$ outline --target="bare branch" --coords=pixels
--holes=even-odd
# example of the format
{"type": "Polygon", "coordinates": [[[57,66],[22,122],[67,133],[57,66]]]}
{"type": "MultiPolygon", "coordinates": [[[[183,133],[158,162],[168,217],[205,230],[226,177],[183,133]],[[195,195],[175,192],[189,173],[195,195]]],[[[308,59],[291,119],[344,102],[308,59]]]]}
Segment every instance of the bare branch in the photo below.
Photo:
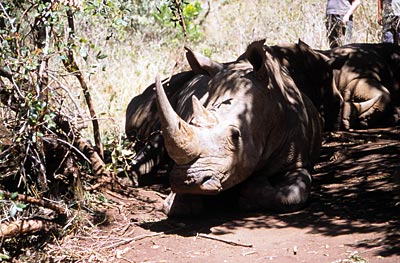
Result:
{"type": "MultiPolygon", "coordinates": [[[[89,89],[87,84],[76,62],[72,49],[68,49],[65,51],[68,58],[67,60],[63,60],[64,64],[66,68],[69,72],[74,74],[74,75],[78,80],[81,86],[89,111],[92,122],[93,127],[95,144],[98,149],[101,158],[104,158],[104,153],[103,146],[101,141],[101,137],[99,125],[98,121],[89,89]]],[[[74,25],[73,14],[71,10],[67,10],[67,15],[68,25],[70,29],[69,38],[69,42],[72,43],[72,40],[75,29],[74,30],[74,25]]]]}
{"type": "Polygon", "coordinates": [[[29,196],[21,194],[19,194],[14,197],[12,193],[2,190],[0,190],[0,193],[4,198],[9,199],[15,200],[28,203],[33,204],[50,209],[56,212],[61,215],[65,216],[67,214],[67,210],[63,207],[53,202],[41,199],[39,199],[29,196]]]}
{"type": "Polygon", "coordinates": [[[178,0],[173,0],[172,2],[173,4],[177,9],[178,20],[180,25],[181,25],[183,31],[184,37],[184,43],[186,43],[187,37],[187,32],[186,25],[182,10],[182,1],[178,0]]]}
{"type": "MultiPolygon", "coordinates": [[[[88,141],[84,139],[77,135],[75,135],[73,143],[74,147],[84,154],[89,160],[93,170],[93,172],[97,177],[97,184],[90,188],[85,189],[88,190],[93,190],[106,184],[109,184],[115,181],[115,174],[106,169],[106,165],[103,160],[99,154],[88,141]]],[[[64,120],[59,116],[54,120],[60,128],[67,134],[74,134],[71,127],[70,123],[64,120]]]]}
{"type": "Polygon", "coordinates": [[[196,236],[200,237],[217,241],[225,243],[231,245],[236,246],[249,247],[253,247],[253,245],[251,244],[244,244],[236,242],[230,240],[226,240],[221,238],[216,237],[201,233],[200,233],[196,236]]]}
{"type": "Polygon", "coordinates": [[[56,224],[48,221],[34,219],[30,219],[28,220],[18,220],[13,222],[9,222],[1,223],[0,226],[0,238],[11,238],[16,237],[23,234],[31,234],[36,233],[40,231],[45,231],[47,232],[56,227],[56,224]]]}
{"type": "Polygon", "coordinates": [[[12,74],[4,69],[2,68],[0,68],[0,76],[5,77],[11,81],[12,79],[12,74]]]}

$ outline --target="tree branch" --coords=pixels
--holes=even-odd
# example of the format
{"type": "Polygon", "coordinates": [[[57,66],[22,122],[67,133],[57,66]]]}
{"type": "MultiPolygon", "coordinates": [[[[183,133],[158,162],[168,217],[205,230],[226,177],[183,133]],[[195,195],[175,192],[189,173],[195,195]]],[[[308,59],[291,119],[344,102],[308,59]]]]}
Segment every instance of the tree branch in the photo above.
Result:
{"type": "MultiPolygon", "coordinates": [[[[104,158],[104,153],[103,146],[101,142],[101,137],[99,125],[90,92],[86,82],[75,60],[73,52],[71,48],[65,50],[68,59],[63,61],[64,65],[68,71],[74,75],[78,80],[81,86],[89,111],[92,122],[93,127],[95,144],[98,149],[101,158],[104,158]]],[[[67,13],[68,27],[70,28],[69,39],[68,41],[71,47],[72,45],[72,40],[74,32],[74,25],[73,14],[71,10],[68,10],[67,13]]]]}
{"type": "Polygon", "coordinates": [[[9,80],[11,81],[12,79],[12,74],[4,69],[2,68],[0,68],[0,76],[5,77],[9,80]]]}
{"type": "Polygon", "coordinates": [[[54,120],[61,129],[62,129],[64,133],[72,137],[73,142],[73,146],[83,153],[89,160],[93,170],[93,174],[97,176],[97,183],[94,187],[88,188],[85,190],[93,190],[105,184],[108,184],[114,181],[115,176],[113,173],[106,169],[106,166],[103,160],[97,151],[93,147],[89,142],[74,133],[71,124],[60,116],[59,116],[54,120]]]}
{"type": "Polygon", "coordinates": [[[9,199],[15,200],[28,203],[33,204],[50,209],[56,212],[60,215],[64,216],[67,215],[67,211],[65,208],[50,201],[39,199],[29,196],[21,194],[19,194],[14,197],[12,193],[8,192],[9,191],[0,190],[0,196],[1,194],[4,198],[9,199]]]}
{"type": "Polygon", "coordinates": [[[32,234],[41,231],[45,231],[47,232],[56,227],[56,224],[48,221],[35,219],[31,219],[27,220],[17,220],[17,221],[1,223],[0,226],[0,239],[3,238],[10,238],[18,236],[24,234],[32,234]]]}
{"type": "Polygon", "coordinates": [[[199,234],[196,236],[200,237],[217,241],[225,243],[231,245],[236,246],[249,247],[253,247],[253,245],[251,244],[244,244],[236,242],[230,240],[226,240],[221,238],[216,237],[201,233],[197,233],[199,234]]]}

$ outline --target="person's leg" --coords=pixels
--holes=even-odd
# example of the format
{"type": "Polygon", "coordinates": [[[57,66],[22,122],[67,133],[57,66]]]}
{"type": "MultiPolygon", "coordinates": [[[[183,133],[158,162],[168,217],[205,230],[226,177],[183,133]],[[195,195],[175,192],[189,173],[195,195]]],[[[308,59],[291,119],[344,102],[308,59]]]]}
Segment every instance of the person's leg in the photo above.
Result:
{"type": "Polygon", "coordinates": [[[395,38],[394,40],[393,27],[393,19],[390,17],[384,17],[382,23],[382,42],[385,43],[394,43],[395,38]]]}
{"type": "Polygon", "coordinates": [[[340,20],[338,16],[336,15],[327,15],[326,20],[326,22],[327,36],[330,48],[334,48],[342,45],[340,39],[342,34],[340,30],[340,20]]]}
{"type": "Polygon", "coordinates": [[[352,39],[353,23],[353,21],[348,21],[347,25],[343,26],[344,31],[343,36],[344,34],[344,44],[348,44],[351,43],[352,39]]]}
{"type": "Polygon", "coordinates": [[[399,39],[400,41],[400,16],[396,16],[394,28],[395,30],[394,38],[394,42],[397,46],[398,45],[400,44],[399,39]]]}

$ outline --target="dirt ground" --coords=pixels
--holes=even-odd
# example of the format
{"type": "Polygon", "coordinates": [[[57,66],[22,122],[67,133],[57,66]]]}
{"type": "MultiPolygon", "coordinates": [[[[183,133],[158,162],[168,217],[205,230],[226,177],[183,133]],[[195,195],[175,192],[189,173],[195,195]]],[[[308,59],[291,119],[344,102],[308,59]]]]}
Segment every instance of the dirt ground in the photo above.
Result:
{"type": "MultiPolygon", "coordinates": [[[[270,212],[256,213],[243,213],[227,202],[215,201],[209,213],[195,218],[169,219],[159,211],[163,198],[167,192],[156,185],[138,189],[135,196],[129,198],[110,192],[105,193],[110,205],[104,207],[106,221],[98,226],[88,228],[85,235],[70,235],[58,244],[49,245],[46,249],[56,263],[73,257],[80,262],[205,262],[306,262],[310,263],[319,262],[400,262],[400,131],[396,128],[375,130],[327,134],[320,161],[315,167],[314,182],[310,203],[304,210],[293,213],[279,214],[270,212]]],[[[98,218],[103,218],[100,212],[98,218]]]]}

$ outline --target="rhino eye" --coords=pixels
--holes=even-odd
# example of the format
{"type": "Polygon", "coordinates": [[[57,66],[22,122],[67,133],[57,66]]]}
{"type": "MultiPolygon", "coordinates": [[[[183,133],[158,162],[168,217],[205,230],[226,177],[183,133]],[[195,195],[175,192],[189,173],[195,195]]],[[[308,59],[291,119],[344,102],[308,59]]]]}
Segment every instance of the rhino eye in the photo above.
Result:
{"type": "Polygon", "coordinates": [[[240,130],[234,127],[233,128],[232,126],[231,131],[230,139],[233,145],[237,145],[239,142],[239,140],[241,136],[240,130]]]}

